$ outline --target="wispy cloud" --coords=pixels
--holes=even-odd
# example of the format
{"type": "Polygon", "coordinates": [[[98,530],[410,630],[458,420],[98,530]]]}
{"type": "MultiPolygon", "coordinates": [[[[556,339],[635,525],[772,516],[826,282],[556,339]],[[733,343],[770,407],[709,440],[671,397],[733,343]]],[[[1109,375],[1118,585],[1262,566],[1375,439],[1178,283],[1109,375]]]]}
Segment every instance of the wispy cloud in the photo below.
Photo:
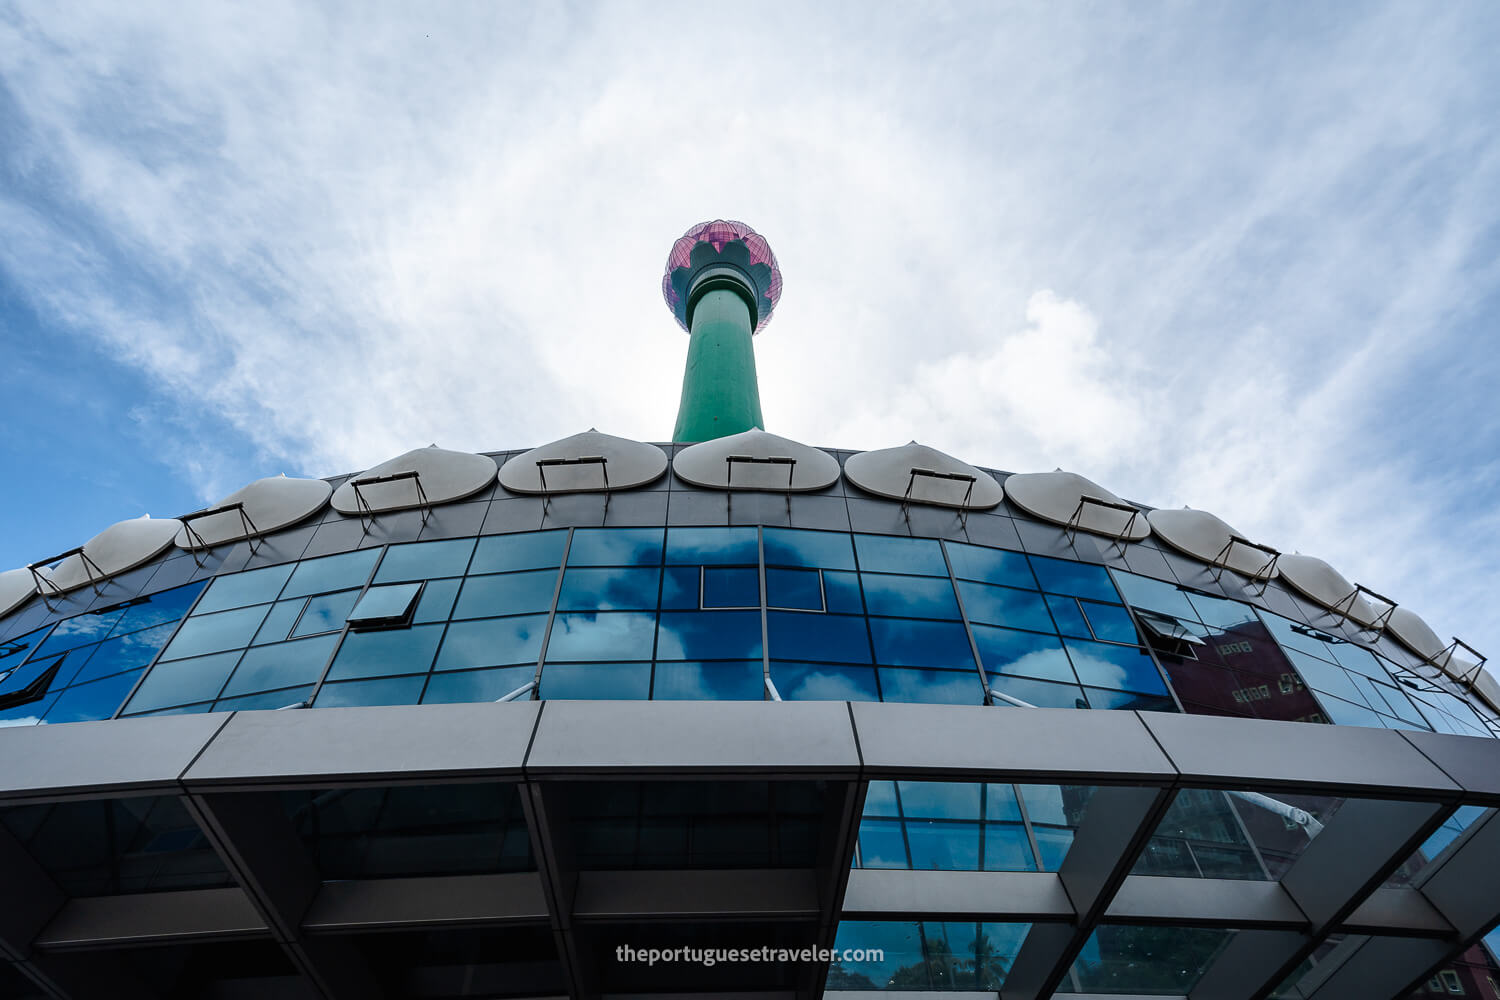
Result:
{"type": "Polygon", "coordinates": [[[945,4],[936,8],[784,7],[727,23],[692,6],[404,7],[19,5],[0,15],[0,270],[50,322],[146,374],[172,407],[136,407],[143,435],[209,499],[269,471],[327,474],[366,467],[420,443],[482,450],[533,444],[587,428],[657,440],[670,430],[685,343],[656,298],[660,264],[672,237],[702,217],[742,217],[768,234],[787,272],[786,297],[758,348],[766,415],[774,431],[812,443],[875,447],[919,439],[978,463],[1021,471],[1064,466],[1142,502],[1209,508],[1256,539],[1318,555],[1480,646],[1500,650],[1490,605],[1500,584],[1499,423],[1492,398],[1500,367],[1485,350],[1500,302],[1500,144],[1490,103],[1500,79],[1488,52],[1500,13],[1484,5],[1396,5],[1315,10],[1293,5],[1158,10],[945,4]],[[260,455],[253,469],[219,437],[192,428],[221,428],[260,455]]]}

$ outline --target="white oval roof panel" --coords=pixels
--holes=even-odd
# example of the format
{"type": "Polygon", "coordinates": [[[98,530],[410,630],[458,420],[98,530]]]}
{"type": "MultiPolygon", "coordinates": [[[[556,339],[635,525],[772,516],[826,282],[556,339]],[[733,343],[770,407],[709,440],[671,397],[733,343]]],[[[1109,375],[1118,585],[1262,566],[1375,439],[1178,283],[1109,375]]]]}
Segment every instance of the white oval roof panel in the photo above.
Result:
{"type": "Polygon", "coordinates": [[[30,570],[22,568],[0,573],[0,616],[6,615],[26,602],[36,591],[35,581],[30,570]]]}
{"type": "MultiPolygon", "coordinates": [[[[1156,534],[1174,548],[1211,565],[1216,564],[1225,548],[1239,533],[1225,522],[1209,512],[1184,508],[1176,510],[1160,509],[1153,511],[1147,516],[1156,534]]],[[[1234,544],[1229,550],[1223,565],[1248,577],[1258,577],[1271,556],[1246,544],[1234,544]]],[[[1274,567],[1268,578],[1275,578],[1279,571],[1274,567]]]]}
{"type": "Polygon", "coordinates": [[[839,477],[838,460],[821,450],[756,429],[696,444],[682,450],[674,457],[673,468],[677,475],[691,484],[707,488],[791,492],[815,491],[831,486],[839,477]]]}
{"type": "Polygon", "coordinates": [[[334,490],[332,506],[342,514],[357,515],[360,509],[354,484],[363,480],[377,480],[393,476],[401,476],[391,481],[369,483],[360,487],[360,492],[374,513],[421,507],[423,493],[431,506],[463,499],[487,487],[496,479],[497,467],[493,459],[484,455],[446,450],[433,446],[413,450],[370,469],[334,490]],[[421,485],[422,494],[418,493],[417,482],[421,485]],[[416,473],[416,478],[405,474],[416,473]]]}
{"type": "Polygon", "coordinates": [[[1443,642],[1425,621],[1415,613],[1404,607],[1397,607],[1391,614],[1386,630],[1403,645],[1420,657],[1430,660],[1443,667],[1449,657],[1443,654],[1449,644],[1443,642]]]}
{"type": "Polygon", "coordinates": [[[659,448],[650,444],[604,434],[593,429],[541,446],[509,460],[499,470],[500,484],[512,492],[526,494],[598,492],[642,486],[655,481],[665,473],[668,456],[659,448]]]}
{"type": "Polygon", "coordinates": [[[1281,578],[1294,589],[1324,608],[1347,612],[1350,618],[1362,625],[1372,626],[1381,618],[1381,613],[1362,595],[1355,596],[1352,605],[1349,599],[1356,589],[1355,585],[1324,561],[1315,557],[1299,554],[1283,554],[1278,561],[1281,578]]]}
{"type": "Polygon", "coordinates": [[[985,510],[997,506],[1005,495],[999,483],[989,474],[936,449],[912,442],[905,446],[861,453],[851,456],[845,463],[845,474],[850,481],[867,492],[887,498],[966,510],[985,510]]]}
{"type": "Polygon", "coordinates": [[[147,516],[115,523],[83,545],[83,557],[75,554],[61,561],[49,574],[51,582],[61,591],[65,592],[87,585],[93,580],[115,576],[148,562],[171,545],[182,525],[176,518],[153,519],[147,516]],[[88,561],[98,567],[96,574],[88,561]]]}
{"type": "Polygon", "coordinates": [[[245,539],[256,533],[263,535],[297,523],[321,509],[328,501],[333,488],[323,480],[290,478],[283,475],[260,479],[229,495],[207,509],[217,513],[189,519],[174,540],[178,547],[186,549],[201,544],[188,533],[187,524],[209,546],[245,539]],[[254,530],[247,526],[236,504],[240,504],[254,530]]]}
{"type": "Polygon", "coordinates": [[[1012,504],[1035,517],[1063,526],[1073,523],[1080,529],[1112,538],[1138,541],[1150,535],[1151,528],[1144,512],[1133,513],[1095,503],[1085,502],[1085,498],[1129,507],[1116,495],[1083,476],[1059,470],[1051,472],[1012,475],[1006,479],[1003,487],[1012,504]]]}

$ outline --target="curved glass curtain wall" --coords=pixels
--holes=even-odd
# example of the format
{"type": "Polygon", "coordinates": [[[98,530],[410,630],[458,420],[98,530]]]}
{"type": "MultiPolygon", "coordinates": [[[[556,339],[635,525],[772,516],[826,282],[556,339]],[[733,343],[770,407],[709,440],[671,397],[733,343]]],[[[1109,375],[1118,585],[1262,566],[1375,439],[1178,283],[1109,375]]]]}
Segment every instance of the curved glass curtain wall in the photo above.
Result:
{"type": "Polygon", "coordinates": [[[214,710],[495,700],[535,680],[540,698],[761,700],[770,696],[766,681],[786,700],[857,700],[981,704],[986,691],[1042,707],[1147,709],[1491,735],[1468,704],[1358,645],[1263,610],[1099,565],[937,539],[770,527],[570,528],[395,544],[222,575],[43,627],[0,645],[1,724],[214,710]]]}

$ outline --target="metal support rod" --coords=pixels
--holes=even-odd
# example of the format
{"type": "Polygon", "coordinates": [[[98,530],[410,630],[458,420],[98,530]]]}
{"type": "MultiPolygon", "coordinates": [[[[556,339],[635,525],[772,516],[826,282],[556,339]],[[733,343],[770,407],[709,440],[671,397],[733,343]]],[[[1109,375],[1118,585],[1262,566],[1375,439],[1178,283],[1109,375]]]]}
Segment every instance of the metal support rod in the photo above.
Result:
{"type": "Polygon", "coordinates": [[[948,473],[916,467],[909,469],[909,478],[902,502],[902,514],[909,522],[909,509],[915,482],[918,476],[926,478],[967,483],[967,487],[960,503],[960,523],[966,526],[967,514],[974,487],[977,481],[975,476],[963,473],[948,473]]]}
{"type": "Polygon", "coordinates": [[[1249,577],[1252,581],[1261,583],[1260,593],[1264,593],[1269,583],[1280,555],[1280,551],[1268,546],[1254,542],[1237,535],[1231,535],[1212,563],[1218,571],[1215,575],[1216,581],[1222,578],[1223,571],[1228,568],[1227,562],[1232,549],[1237,544],[1251,548],[1271,557],[1249,577]]]}
{"type": "Polygon", "coordinates": [[[1070,542],[1081,528],[1081,516],[1086,505],[1096,506],[1129,514],[1129,516],[1123,528],[1111,538],[1122,548],[1134,526],[1140,513],[1139,509],[1127,503],[1106,500],[1083,493],[1073,514],[1066,524],[1066,532],[1070,542]]]}
{"type": "Polygon", "coordinates": [[[606,493],[610,491],[611,487],[608,479],[607,458],[603,456],[584,456],[573,458],[557,458],[537,460],[535,464],[537,465],[543,495],[550,495],[550,490],[546,481],[546,468],[551,467],[597,464],[600,468],[606,493]]]}
{"type": "Polygon", "coordinates": [[[496,703],[504,703],[514,701],[522,695],[532,691],[538,687],[537,682],[532,680],[496,700],[496,703]]]}
{"type": "Polygon", "coordinates": [[[74,555],[78,556],[87,569],[89,577],[88,582],[96,594],[100,593],[99,583],[105,579],[107,575],[87,553],[82,545],[53,556],[30,564],[26,567],[31,574],[37,586],[37,590],[51,611],[52,607],[43,588],[49,586],[55,596],[62,596],[65,592],[48,576],[43,576],[39,569],[50,567],[74,555]]]}
{"type": "Polygon", "coordinates": [[[726,467],[726,494],[727,504],[732,506],[732,474],[736,463],[759,465],[786,465],[788,470],[788,476],[784,494],[789,520],[791,511],[790,498],[797,459],[784,456],[759,457],[744,455],[729,455],[725,457],[726,467]]]}
{"type": "Polygon", "coordinates": [[[193,526],[192,522],[219,514],[233,511],[238,512],[245,535],[250,540],[252,555],[256,552],[262,540],[261,533],[250,517],[242,500],[232,503],[206,509],[184,515],[178,519],[182,524],[189,541],[188,550],[197,565],[201,567],[205,564],[198,558],[199,548],[206,552],[211,546],[193,526]]]}
{"type": "Polygon", "coordinates": [[[1378,635],[1382,633],[1387,626],[1390,618],[1397,606],[1397,602],[1356,582],[1352,591],[1333,606],[1330,611],[1337,614],[1343,622],[1349,620],[1356,600],[1361,595],[1371,597],[1385,605],[1386,609],[1370,624],[1358,623],[1364,629],[1378,635]]]}
{"type": "Polygon", "coordinates": [[[1301,827],[1310,839],[1322,832],[1324,824],[1305,810],[1260,793],[1230,790],[1225,793],[1276,814],[1301,827]]]}
{"type": "Polygon", "coordinates": [[[767,694],[769,694],[772,701],[779,702],[783,700],[769,675],[764,678],[764,686],[767,694]]]}
{"type": "Polygon", "coordinates": [[[375,512],[362,491],[363,487],[406,480],[413,480],[422,513],[422,522],[425,526],[430,514],[431,506],[421,482],[420,471],[411,470],[386,475],[352,480],[350,484],[355,492],[363,533],[367,533],[376,520],[375,512]]]}

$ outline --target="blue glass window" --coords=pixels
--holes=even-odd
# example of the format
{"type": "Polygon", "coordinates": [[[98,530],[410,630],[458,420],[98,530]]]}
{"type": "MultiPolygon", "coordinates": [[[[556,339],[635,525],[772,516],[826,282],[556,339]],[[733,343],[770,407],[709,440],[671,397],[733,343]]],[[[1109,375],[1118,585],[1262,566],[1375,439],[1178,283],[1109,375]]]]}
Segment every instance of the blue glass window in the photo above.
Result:
{"type": "Polygon", "coordinates": [[[849,535],[841,532],[814,531],[768,527],[763,529],[766,565],[852,570],[856,567],[849,535]]]}
{"type": "Polygon", "coordinates": [[[956,577],[1031,590],[1036,589],[1037,583],[1025,555],[1018,552],[950,541],[944,543],[956,577]]]}
{"type": "Polygon", "coordinates": [[[557,579],[556,570],[545,570],[470,577],[465,580],[453,615],[454,619],[463,619],[544,612],[550,609],[557,579]]]}
{"type": "Polygon", "coordinates": [[[907,818],[944,819],[978,819],[981,809],[981,784],[968,782],[922,781],[901,781],[897,783],[903,813],[907,818]]]}
{"type": "Polygon", "coordinates": [[[354,610],[350,612],[347,619],[352,626],[372,627],[384,625],[406,624],[425,585],[420,582],[371,586],[360,596],[354,610]]]}
{"type": "Polygon", "coordinates": [[[700,607],[701,569],[696,566],[668,566],[662,572],[662,586],[660,606],[663,610],[694,610],[700,607]]]}
{"type": "Polygon", "coordinates": [[[655,615],[651,613],[619,612],[557,614],[546,651],[547,661],[594,661],[651,660],[655,634],[655,615]]]}
{"type": "Polygon", "coordinates": [[[1083,601],[1081,606],[1095,637],[1101,640],[1134,644],[1140,641],[1134,623],[1129,614],[1124,608],[1117,605],[1083,601]]]}
{"type": "Polygon", "coordinates": [[[1054,708],[1084,709],[1089,706],[1081,688],[1075,684],[1064,684],[992,673],[988,680],[993,690],[1037,707],[1054,708]]]}
{"type": "Polygon", "coordinates": [[[866,819],[861,822],[858,833],[861,868],[909,870],[910,864],[906,848],[902,821],[898,819],[866,819]]]}
{"type": "Polygon", "coordinates": [[[253,643],[258,645],[285,640],[300,616],[308,598],[296,598],[290,600],[280,601],[274,604],[256,633],[253,643]]]}
{"type": "Polygon", "coordinates": [[[567,534],[565,530],[484,536],[480,539],[473,556],[469,571],[473,575],[557,567],[561,565],[567,534]]]}
{"type": "Polygon", "coordinates": [[[422,696],[422,704],[445,703],[493,702],[516,690],[533,679],[536,670],[532,664],[523,666],[436,673],[432,675],[422,696]]]}
{"type": "Polygon", "coordinates": [[[1107,572],[1102,566],[1039,556],[1029,556],[1030,561],[1043,591],[1071,596],[1089,598],[1110,602],[1118,602],[1120,598],[1107,572]]]}
{"type": "Polygon", "coordinates": [[[964,627],[957,623],[871,618],[869,622],[877,663],[904,666],[923,666],[974,669],[974,659],[964,627]]]}
{"type": "Polygon", "coordinates": [[[1089,938],[1071,969],[1085,993],[1140,993],[1185,995],[1191,993],[1207,969],[1235,931],[1215,928],[1107,925],[1099,927],[1089,938]]]}
{"type": "Polygon", "coordinates": [[[414,623],[434,622],[447,620],[452,612],[462,581],[458,579],[429,580],[425,585],[413,618],[414,623]]]}
{"type": "Polygon", "coordinates": [[[973,672],[880,667],[878,671],[883,701],[938,704],[983,704],[983,689],[977,674],[973,672]]]}
{"type": "Polygon", "coordinates": [[[600,566],[661,565],[663,552],[663,530],[658,528],[576,528],[568,555],[568,566],[600,566]]]}
{"type": "Polygon", "coordinates": [[[1033,871],[1037,869],[1030,843],[1024,828],[1019,824],[986,824],[984,828],[984,871],[1033,871]]]}
{"type": "Polygon", "coordinates": [[[346,616],[359,598],[360,593],[357,589],[311,598],[291,636],[296,637],[321,634],[339,630],[343,627],[346,616]]]}
{"type": "Polygon", "coordinates": [[[262,605],[254,607],[205,615],[194,615],[184,622],[162,656],[167,659],[183,658],[248,646],[266,616],[271,605],[262,605]]]}
{"type": "Polygon", "coordinates": [[[277,689],[295,685],[310,684],[319,678],[338,641],[338,635],[325,635],[309,639],[253,648],[245,653],[223,693],[227,697],[277,689]]]}
{"type": "Polygon", "coordinates": [[[109,634],[123,613],[122,608],[100,614],[82,614],[59,622],[48,637],[40,645],[33,658],[52,656],[102,639],[109,634]]]}
{"type": "Polygon", "coordinates": [[[713,527],[681,528],[668,528],[666,544],[666,563],[670,565],[716,565],[755,564],[759,562],[757,533],[754,527],[713,527]]]}
{"type": "Polygon", "coordinates": [[[547,619],[545,615],[529,616],[454,623],[449,626],[434,669],[447,670],[489,666],[503,666],[537,662],[547,619]]]}
{"type": "Polygon", "coordinates": [[[854,539],[860,569],[866,572],[884,572],[939,576],[948,576],[947,567],[939,544],[936,540],[889,536],[855,534],[854,539]]]}
{"type": "Polygon", "coordinates": [[[1198,594],[1184,594],[1201,622],[1222,631],[1227,631],[1243,624],[1256,622],[1257,618],[1254,609],[1240,602],[1220,599],[1198,594]]]}
{"type": "Polygon", "coordinates": [[[111,634],[116,636],[153,626],[177,621],[188,611],[194,600],[206,585],[208,581],[200,581],[135,600],[126,607],[111,634]]]}
{"type": "Polygon", "coordinates": [[[952,583],[946,577],[939,579],[883,575],[864,572],[861,577],[869,614],[880,615],[948,619],[956,619],[960,617],[952,583]]]}
{"type": "Polygon", "coordinates": [[[1050,633],[1055,631],[1053,622],[1041,595],[1033,590],[1022,590],[1011,587],[995,586],[967,581],[959,581],[958,586],[963,602],[965,612],[971,622],[1006,626],[1050,633]]]}
{"type": "Polygon", "coordinates": [[[759,591],[759,571],[755,568],[706,567],[703,571],[703,592],[702,607],[707,608],[758,608],[760,604],[759,591]]]}
{"type": "Polygon", "coordinates": [[[329,678],[334,679],[425,672],[433,661],[433,657],[443,633],[442,625],[422,625],[407,629],[348,633],[329,671],[329,678]]]}
{"type": "Polygon", "coordinates": [[[658,660],[758,659],[762,656],[760,615],[758,611],[699,612],[662,613],[657,642],[656,656],[658,660]]]}
{"type": "Polygon", "coordinates": [[[380,554],[378,548],[351,552],[304,561],[298,564],[281,595],[284,599],[365,586],[380,554]]]}
{"type": "Polygon", "coordinates": [[[646,700],[649,696],[651,673],[650,663],[627,663],[549,664],[543,669],[540,685],[540,697],[547,699],[619,700],[646,700]]]}
{"type": "Polygon", "coordinates": [[[764,700],[764,676],[761,660],[738,662],[659,662],[656,667],[651,698],[659,700],[764,700]]]}
{"type": "Polygon", "coordinates": [[[1086,687],[1084,691],[1091,708],[1098,710],[1153,711],[1166,712],[1176,712],[1176,706],[1167,694],[1145,694],[1123,691],[1086,687]]]}
{"type": "MultiPolygon", "coordinates": [[[[626,610],[654,610],[657,606],[662,570],[655,568],[626,567],[610,568],[570,568],[564,574],[558,605],[559,611],[626,610]]],[[[691,570],[694,588],[692,608],[697,606],[696,570],[691,570]]]]}
{"type": "Polygon", "coordinates": [[[59,690],[84,661],[91,651],[86,649],[58,656],[35,656],[23,664],[7,667],[8,672],[0,676],[0,692],[15,696],[37,682],[50,671],[53,677],[46,683],[49,690],[59,690]]]}
{"type": "Polygon", "coordinates": [[[784,700],[880,701],[873,668],[822,664],[788,663],[773,660],[770,669],[773,682],[784,700]]]}
{"type": "Polygon", "coordinates": [[[915,820],[908,817],[906,827],[912,867],[918,870],[977,870],[979,866],[979,824],[975,822],[938,822],[915,820]]]}
{"type": "Polygon", "coordinates": [[[983,664],[987,672],[1022,676],[1073,683],[1076,679],[1058,637],[976,625],[973,630],[983,664]]]}
{"type": "Polygon", "coordinates": [[[69,683],[81,683],[117,673],[124,670],[142,667],[148,664],[171,635],[174,625],[167,624],[111,639],[97,645],[82,667],[69,683]]]}
{"type": "Polygon", "coordinates": [[[1050,594],[1046,598],[1046,602],[1056,624],[1057,630],[1061,635],[1087,639],[1093,637],[1075,598],[1050,594]]]}
{"type": "Polygon", "coordinates": [[[766,573],[767,607],[798,610],[823,611],[824,605],[820,574],[817,570],[805,569],[783,569],[767,568],[766,573]]]}
{"type": "Polygon", "coordinates": [[[1286,653],[1305,683],[1311,688],[1355,702],[1363,702],[1361,695],[1347,673],[1341,668],[1295,649],[1285,649],[1286,653]]]}
{"type": "Polygon", "coordinates": [[[127,706],[129,712],[144,712],[171,706],[211,700],[216,697],[240,656],[239,650],[198,658],[160,663],[152,669],[127,706]]]}
{"type": "Polygon", "coordinates": [[[198,615],[268,602],[276,598],[296,566],[295,562],[289,564],[216,577],[195,610],[198,615]]]}
{"type": "Polygon", "coordinates": [[[1165,694],[1166,688],[1152,658],[1144,648],[1082,641],[1066,641],[1065,645],[1079,679],[1084,685],[1137,692],[1165,694]]]}
{"type": "Polygon", "coordinates": [[[221,699],[213,704],[213,711],[275,710],[306,702],[313,690],[312,684],[298,687],[232,698],[221,699]]]}
{"type": "Polygon", "coordinates": [[[871,659],[866,620],[861,617],[837,615],[820,615],[792,612],[768,612],[767,619],[770,653],[774,658],[790,660],[823,660],[839,662],[870,663],[871,659]]]}
{"type": "Polygon", "coordinates": [[[474,539],[454,539],[403,544],[389,546],[374,579],[374,583],[392,583],[463,575],[475,546],[474,539]]]}
{"type": "Polygon", "coordinates": [[[112,717],[134,685],[140,674],[139,669],[85,684],[72,686],[61,693],[45,712],[43,719],[47,724],[106,719],[112,717]]]}
{"type": "Polygon", "coordinates": [[[1198,621],[1197,612],[1184,591],[1175,585],[1139,575],[1116,571],[1115,575],[1120,591],[1129,605],[1166,614],[1189,621],[1198,621]]]}
{"type": "Polygon", "coordinates": [[[984,817],[988,822],[1021,822],[1021,814],[1014,785],[990,783],[986,786],[984,817]]]}
{"type": "Polygon", "coordinates": [[[888,780],[872,780],[868,784],[864,811],[864,815],[898,816],[900,812],[896,795],[896,782],[888,780]]]}
{"type": "Polygon", "coordinates": [[[426,679],[424,675],[403,677],[389,677],[376,680],[349,681],[325,684],[320,690],[314,703],[316,708],[351,706],[362,706],[408,704],[417,704],[426,679]]]}
{"type": "MultiPolygon", "coordinates": [[[[24,661],[39,645],[45,638],[51,626],[49,625],[34,630],[17,638],[0,642],[0,673],[13,668],[24,661]]],[[[0,684],[5,683],[0,679],[0,684]]]]}
{"type": "Polygon", "coordinates": [[[859,582],[859,573],[825,570],[822,574],[824,590],[828,612],[833,613],[864,614],[864,605],[859,582]]]}

